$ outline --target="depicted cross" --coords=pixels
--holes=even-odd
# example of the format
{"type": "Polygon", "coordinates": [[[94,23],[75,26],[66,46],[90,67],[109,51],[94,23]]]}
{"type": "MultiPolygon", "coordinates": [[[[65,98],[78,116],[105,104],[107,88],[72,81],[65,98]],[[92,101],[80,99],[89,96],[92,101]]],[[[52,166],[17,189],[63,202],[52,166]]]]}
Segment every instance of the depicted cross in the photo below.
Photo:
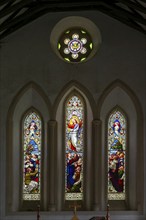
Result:
{"type": "Polygon", "coordinates": [[[38,205],[37,208],[37,220],[41,219],[40,218],[40,205],[38,205]]]}

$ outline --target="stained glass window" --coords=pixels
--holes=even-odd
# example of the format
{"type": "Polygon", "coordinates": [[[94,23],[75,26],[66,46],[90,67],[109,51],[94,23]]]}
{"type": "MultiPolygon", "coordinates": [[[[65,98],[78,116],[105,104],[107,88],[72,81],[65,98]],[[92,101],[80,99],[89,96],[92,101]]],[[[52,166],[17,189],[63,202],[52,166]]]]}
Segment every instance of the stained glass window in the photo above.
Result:
{"type": "Polygon", "coordinates": [[[58,49],[60,53],[60,54],[63,58],[65,60],[69,62],[81,62],[86,60],[93,48],[93,44],[90,36],[87,32],[87,31],[77,28],[75,29],[66,30],[65,33],[63,33],[59,40],[58,45],[58,49]]]}
{"type": "Polygon", "coordinates": [[[125,200],[125,159],[126,143],[127,125],[125,117],[120,111],[116,109],[110,115],[108,121],[108,199],[111,200],[125,200]]]}
{"type": "Polygon", "coordinates": [[[34,112],[30,112],[25,118],[23,125],[23,175],[23,199],[26,200],[40,200],[40,174],[41,148],[41,135],[42,125],[40,117],[34,112]]]}
{"type": "Polygon", "coordinates": [[[65,137],[65,153],[66,157],[65,162],[65,199],[68,200],[82,200],[83,198],[83,163],[84,141],[83,135],[84,127],[84,109],[82,101],[77,96],[73,96],[67,101],[66,106],[66,110],[65,125],[66,127],[65,132],[66,130],[65,137]]]}

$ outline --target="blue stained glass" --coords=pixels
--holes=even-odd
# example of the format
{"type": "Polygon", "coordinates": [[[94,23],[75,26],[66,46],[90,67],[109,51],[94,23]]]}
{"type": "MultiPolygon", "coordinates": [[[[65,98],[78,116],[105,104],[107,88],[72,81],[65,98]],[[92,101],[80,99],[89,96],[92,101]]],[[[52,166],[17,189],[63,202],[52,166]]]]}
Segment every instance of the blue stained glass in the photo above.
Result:
{"type": "Polygon", "coordinates": [[[77,96],[72,96],[68,101],[66,105],[66,122],[65,145],[66,143],[65,150],[66,157],[65,164],[65,198],[67,200],[82,200],[83,198],[83,162],[84,142],[83,138],[84,122],[84,110],[83,105],[81,101],[77,96]]]}
{"type": "Polygon", "coordinates": [[[119,110],[115,110],[110,114],[108,122],[108,199],[111,200],[125,200],[125,160],[126,140],[126,133],[127,125],[126,120],[124,116],[119,110]]]}
{"type": "Polygon", "coordinates": [[[24,158],[23,163],[23,199],[26,200],[40,200],[40,169],[41,163],[40,165],[41,159],[41,125],[41,120],[39,116],[34,112],[30,112],[25,118],[23,126],[23,150],[24,148],[23,154],[24,158]]]}

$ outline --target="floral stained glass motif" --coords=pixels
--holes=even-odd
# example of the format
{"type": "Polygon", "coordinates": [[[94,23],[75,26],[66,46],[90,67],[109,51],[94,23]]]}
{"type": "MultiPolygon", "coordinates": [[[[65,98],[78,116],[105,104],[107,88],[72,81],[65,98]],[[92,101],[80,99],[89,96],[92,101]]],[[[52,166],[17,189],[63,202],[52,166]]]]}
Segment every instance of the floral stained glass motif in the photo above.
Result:
{"type": "Polygon", "coordinates": [[[40,169],[41,149],[41,135],[42,125],[40,117],[34,112],[30,112],[26,117],[24,121],[23,128],[23,157],[24,155],[23,164],[23,200],[40,200],[40,169]]]}
{"type": "Polygon", "coordinates": [[[126,140],[126,127],[127,125],[126,120],[124,116],[119,110],[115,110],[110,114],[108,122],[108,199],[111,200],[125,200],[125,160],[126,140]]]}
{"type": "Polygon", "coordinates": [[[90,35],[84,30],[78,29],[80,28],[76,29],[67,30],[60,38],[59,42],[58,43],[58,49],[60,53],[60,54],[64,59],[65,60],[69,62],[81,62],[85,60],[89,55],[92,50],[93,45],[92,42],[90,35]]]}
{"type": "Polygon", "coordinates": [[[66,122],[65,145],[65,152],[66,156],[65,163],[65,199],[68,200],[82,200],[83,198],[83,160],[84,142],[83,138],[84,122],[84,108],[82,103],[80,99],[76,96],[72,96],[68,101],[66,105],[66,116],[65,118],[66,122]]]}

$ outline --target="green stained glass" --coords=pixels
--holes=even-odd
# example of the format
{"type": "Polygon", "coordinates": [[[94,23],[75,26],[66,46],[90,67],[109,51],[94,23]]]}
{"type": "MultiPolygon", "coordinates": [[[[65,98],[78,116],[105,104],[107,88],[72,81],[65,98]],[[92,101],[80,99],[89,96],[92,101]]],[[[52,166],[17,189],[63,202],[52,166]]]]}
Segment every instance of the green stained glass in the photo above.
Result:
{"type": "Polygon", "coordinates": [[[127,125],[126,120],[124,116],[119,110],[114,110],[110,115],[108,121],[108,199],[111,200],[125,200],[125,157],[126,143],[127,125]]]}
{"type": "Polygon", "coordinates": [[[83,61],[87,58],[82,58],[81,61],[83,61]]]}
{"type": "Polygon", "coordinates": [[[61,47],[60,43],[58,43],[58,49],[62,48],[61,47]]]}
{"type": "Polygon", "coordinates": [[[94,48],[93,47],[93,44],[91,42],[90,44],[90,49],[94,48]]]}
{"type": "Polygon", "coordinates": [[[66,60],[69,62],[70,62],[69,58],[63,58],[66,60]]]}
{"type": "Polygon", "coordinates": [[[30,112],[25,118],[23,125],[23,175],[23,199],[26,200],[40,200],[40,176],[41,148],[41,135],[42,125],[40,117],[34,112],[30,112]]]}

